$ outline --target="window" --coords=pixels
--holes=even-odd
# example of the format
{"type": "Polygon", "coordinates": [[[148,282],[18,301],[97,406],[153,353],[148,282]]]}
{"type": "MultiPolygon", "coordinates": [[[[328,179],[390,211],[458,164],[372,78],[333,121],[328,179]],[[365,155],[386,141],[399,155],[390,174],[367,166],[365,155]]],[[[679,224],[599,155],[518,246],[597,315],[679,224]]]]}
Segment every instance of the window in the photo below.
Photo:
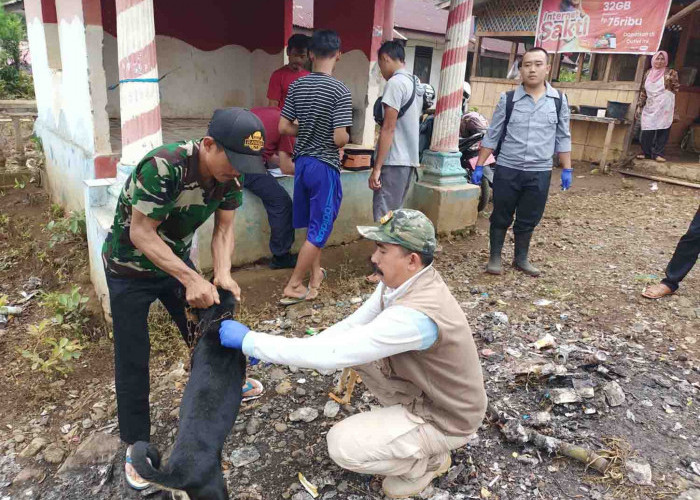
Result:
{"type": "Polygon", "coordinates": [[[638,62],[638,56],[634,54],[618,54],[611,56],[613,58],[609,81],[635,81],[636,70],[638,62]]]}
{"type": "Polygon", "coordinates": [[[596,54],[593,60],[592,65],[591,76],[590,80],[595,81],[603,81],[608,58],[610,56],[606,54],[596,54]]]}
{"type": "Polygon", "coordinates": [[[431,47],[419,46],[415,46],[415,55],[413,73],[420,79],[421,83],[429,83],[430,81],[432,61],[433,50],[431,47]]]}

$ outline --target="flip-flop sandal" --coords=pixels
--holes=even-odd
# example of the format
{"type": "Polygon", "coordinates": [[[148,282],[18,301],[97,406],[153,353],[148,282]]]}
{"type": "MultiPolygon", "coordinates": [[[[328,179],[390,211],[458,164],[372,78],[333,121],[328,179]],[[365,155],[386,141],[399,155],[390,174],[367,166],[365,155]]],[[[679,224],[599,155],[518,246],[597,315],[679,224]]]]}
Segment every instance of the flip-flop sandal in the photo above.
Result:
{"type": "Polygon", "coordinates": [[[300,303],[306,300],[309,294],[310,291],[307,287],[307,290],[305,294],[301,297],[291,297],[285,296],[280,299],[279,304],[284,306],[288,306],[300,303]]]}
{"type": "Polygon", "coordinates": [[[242,402],[246,402],[260,398],[264,393],[264,388],[263,384],[259,381],[251,378],[247,378],[245,383],[242,387],[242,395],[257,389],[259,393],[248,396],[242,396],[242,402]]]}
{"type": "MultiPolygon", "coordinates": [[[[131,488],[135,490],[140,491],[147,489],[151,484],[140,477],[135,469],[132,464],[131,453],[131,447],[129,446],[126,451],[125,464],[125,479],[127,483],[131,488]],[[133,471],[131,475],[129,471],[129,468],[133,471]],[[137,477],[133,477],[134,474],[137,477]]],[[[147,460],[150,464],[150,459],[147,458],[147,460]]]]}
{"type": "Polygon", "coordinates": [[[307,297],[308,301],[314,300],[318,297],[320,293],[320,289],[323,283],[327,278],[328,274],[326,270],[327,269],[321,268],[322,274],[323,274],[323,278],[321,282],[318,287],[312,287],[309,283],[309,293],[307,297]]]}
{"type": "Polygon", "coordinates": [[[675,292],[666,286],[662,289],[662,284],[655,284],[657,285],[652,285],[648,287],[643,291],[641,295],[646,298],[654,300],[659,299],[665,296],[673,295],[675,292]],[[658,288],[658,293],[650,293],[650,289],[658,288]],[[669,289],[671,291],[665,291],[669,289]]]}

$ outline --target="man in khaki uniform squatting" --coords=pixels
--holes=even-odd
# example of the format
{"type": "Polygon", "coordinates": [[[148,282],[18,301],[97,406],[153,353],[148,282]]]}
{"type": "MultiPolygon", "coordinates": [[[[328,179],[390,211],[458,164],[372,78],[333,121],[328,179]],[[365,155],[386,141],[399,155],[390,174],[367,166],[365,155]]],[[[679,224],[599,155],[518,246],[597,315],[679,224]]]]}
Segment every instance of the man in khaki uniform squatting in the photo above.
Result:
{"type": "Polygon", "coordinates": [[[382,280],[373,295],[352,315],[316,336],[304,338],[285,338],[254,331],[236,321],[223,321],[220,332],[222,344],[228,347],[241,348],[245,354],[268,362],[323,370],[353,367],[360,373],[365,384],[384,407],[379,409],[354,415],[336,424],[327,435],[329,455],[340,466],[359,473],[384,475],[383,490],[388,497],[401,498],[418,494],[437,476],[447,471],[451,462],[450,451],[465,445],[481,424],[486,408],[486,396],[478,355],[466,317],[432,263],[436,242],[434,227],[425,215],[415,210],[400,209],[386,215],[377,226],[358,227],[360,234],[378,244],[372,259],[382,280]]]}

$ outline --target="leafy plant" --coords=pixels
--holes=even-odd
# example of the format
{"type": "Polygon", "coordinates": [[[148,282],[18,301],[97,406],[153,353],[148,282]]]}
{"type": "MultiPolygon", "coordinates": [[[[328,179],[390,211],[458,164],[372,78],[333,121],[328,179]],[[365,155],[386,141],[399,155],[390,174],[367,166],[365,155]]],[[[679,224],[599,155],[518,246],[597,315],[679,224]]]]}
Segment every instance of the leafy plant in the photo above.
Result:
{"type": "Polygon", "coordinates": [[[10,219],[8,215],[0,213],[0,226],[7,226],[9,223],[10,219]]]}
{"type": "Polygon", "coordinates": [[[85,347],[76,339],[71,340],[65,337],[58,339],[51,337],[43,337],[33,351],[27,350],[21,350],[21,355],[30,362],[32,370],[39,370],[50,375],[56,373],[66,375],[73,370],[73,362],[81,356],[81,352],[85,347]],[[43,350],[40,347],[45,346],[43,350]]]}
{"type": "Polygon", "coordinates": [[[26,39],[26,31],[24,20],[18,15],[6,12],[0,5],[0,98],[5,99],[21,98],[32,99],[35,95],[31,76],[21,67],[27,63],[22,60],[21,42],[26,39]]]}
{"type": "Polygon", "coordinates": [[[19,181],[16,177],[14,180],[14,189],[25,189],[27,183],[19,181]]]}
{"type": "Polygon", "coordinates": [[[70,293],[64,293],[52,292],[42,294],[41,305],[51,310],[54,315],[52,321],[63,328],[70,329],[80,332],[81,328],[88,320],[85,313],[86,304],[90,298],[79,293],[80,289],[78,286],[73,286],[70,293]]]}
{"type": "Polygon", "coordinates": [[[50,207],[50,216],[53,218],[63,218],[65,215],[65,210],[61,205],[56,203],[52,203],[50,207]]]}
{"type": "MultiPolygon", "coordinates": [[[[45,230],[51,233],[48,244],[49,248],[53,248],[58,243],[65,241],[71,237],[83,235],[86,233],[86,228],[85,213],[81,211],[71,211],[68,216],[51,220],[46,226],[45,230]]],[[[52,212],[55,210],[52,205],[52,212]]]]}

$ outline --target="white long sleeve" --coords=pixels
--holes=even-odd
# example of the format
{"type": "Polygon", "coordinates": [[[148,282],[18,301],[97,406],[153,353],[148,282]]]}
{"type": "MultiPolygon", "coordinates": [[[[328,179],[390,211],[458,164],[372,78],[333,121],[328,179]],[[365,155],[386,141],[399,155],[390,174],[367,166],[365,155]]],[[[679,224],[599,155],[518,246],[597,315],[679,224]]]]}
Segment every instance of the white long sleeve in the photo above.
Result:
{"type": "Polygon", "coordinates": [[[321,370],[336,369],[359,365],[407,351],[428,349],[437,339],[437,325],[423,313],[404,306],[392,306],[377,314],[373,300],[376,299],[376,307],[379,307],[379,296],[377,292],[351,316],[316,336],[305,338],[289,338],[271,335],[260,332],[250,331],[245,337],[242,348],[245,354],[267,362],[321,370]]]}

